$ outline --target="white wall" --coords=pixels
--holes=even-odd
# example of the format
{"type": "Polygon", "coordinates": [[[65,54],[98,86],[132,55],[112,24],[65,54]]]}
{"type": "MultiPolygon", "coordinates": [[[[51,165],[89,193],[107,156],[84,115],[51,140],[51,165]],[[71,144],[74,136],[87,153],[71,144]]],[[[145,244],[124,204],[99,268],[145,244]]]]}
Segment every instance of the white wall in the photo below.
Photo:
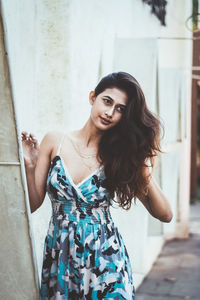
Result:
{"type": "MultiPolygon", "coordinates": [[[[160,84],[156,79],[156,67],[165,76],[167,69],[179,73],[186,81],[186,108],[182,110],[186,114],[182,122],[182,127],[186,127],[186,133],[178,145],[176,138],[171,141],[166,140],[164,145],[169,153],[161,156],[158,161],[158,165],[155,176],[167,194],[174,208],[177,204],[178,192],[181,200],[179,210],[185,212],[179,218],[178,223],[176,212],[172,223],[163,225],[160,221],[151,218],[140,202],[128,212],[120,210],[112,210],[113,216],[125,241],[133,267],[135,287],[139,285],[158,254],[165,238],[177,235],[187,235],[187,225],[189,194],[189,173],[190,157],[189,153],[190,111],[190,71],[192,42],[188,40],[172,40],[167,38],[178,37],[191,37],[184,24],[185,20],[191,13],[191,1],[183,0],[168,0],[166,21],[167,27],[162,27],[158,19],[150,13],[150,7],[139,0],[120,0],[100,1],[88,0],[34,1],[16,0],[11,3],[7,1],[3,1],[4,15],[7,25],[8,52],[11,68],[14,93],[18,106],[18,113],[22,130],[33,131],[40,140],[46,132],[53,129],[68,130],[80,128],[88,118],[90,110],[88,99],[88,94],[95,86],[100,78],[120,67],[116,62],[116,58],[120,57],[121,65],[125,66],[132,58],[130,48],[127,56],[120,56],[120,49],[123,51],[127,43],[138,45],[136,38],[151,39],[156,47],[158,55],[154,65],[149,64],[147,73],[142,57],[138,57],[137,71],[138,77],[146,83],[145,87],[147,103],[154,111],[160,112],[165,102],[160,107],[156,104],[157,98],[154,87],[160,84]],[[173,165],[174,158],[179,156],[179,162],[173,172],[169,169],[167,161],[173,165]],[[183,225],[185,229],[180,233],[179,228],[183,225]],[[154,86],[148,82],[148,76],[154,86]]],[[[51,213],[49,199],[47,198],[39,210],[32,215],[37,246],[39,270],[41,269],[42,247],[48,224],[49,217],[51,213]]],[[[177,113],[174,118],[174,124],[178,124],[177,113]]],[[[163,112],[164,120],[167,124],[169,120],[163,112]]],[[[133,63],[131,73],[135,75],[133,63]]],[[[179,102],[183,103],[182,95],[179,102]]]]}

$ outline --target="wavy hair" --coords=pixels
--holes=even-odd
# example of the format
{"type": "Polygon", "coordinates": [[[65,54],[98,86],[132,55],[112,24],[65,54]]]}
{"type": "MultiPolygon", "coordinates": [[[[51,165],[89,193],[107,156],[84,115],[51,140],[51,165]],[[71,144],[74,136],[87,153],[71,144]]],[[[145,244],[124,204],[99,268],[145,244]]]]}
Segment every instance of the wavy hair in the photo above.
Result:
{"type": "Polygon", "coordinates": [[[152,169],[154,165],[154,158],[159,152],[163,152],[160,147],[161,133],[161,128],[164,129],[158,117],[148,109],[143,91],[137,80],[131,74],[124,72],[114,72],[102,78],[94,90],[96,96],[108,88],[117,88],[125,92],[127,96],[127,105],[120,121],[113,127],[105,131],[101,137],[99,142],[98,153],[98,157],[104,165],[105,177],[104,184],[113,200],[119,204],[119,206],[127,210],[131,208],[132,198],[136,204],[136,198],[143,199],[147,196],[147,186],[149,182],[149,178],[144,175],[143,169],[146,165],[146,161],[150,160],[152,169]],[[116,192],[117,200],[114,200],[116,192]]]}

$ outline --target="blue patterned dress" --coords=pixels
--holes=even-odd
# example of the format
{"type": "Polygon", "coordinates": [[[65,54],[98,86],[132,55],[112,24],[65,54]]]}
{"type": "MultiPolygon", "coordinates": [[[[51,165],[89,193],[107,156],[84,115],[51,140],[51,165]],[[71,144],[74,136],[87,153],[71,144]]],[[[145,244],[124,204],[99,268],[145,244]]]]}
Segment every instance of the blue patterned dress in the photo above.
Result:
{"type": "Polygon", "coordinates": [[[40,298],[43,300],[63,300],[70,299],[74,300],[99,299],[122,299],[131,300],[135,299],[135,289],[133,284],[132,271],[128,254],[122,237],[119,232],[112,219],[109,207],[112,202],[104,185],[105,176],[103,166],[96,170],[80,183],[76,185],[71,178],[66,166],[60,154],[61,142],[58,149],[57,154],[51,162],[47,180],[47,192],[52,204],[52,215],[50,219],[48,231],[44,243],[42,272],[41,277],[40,298]]]}

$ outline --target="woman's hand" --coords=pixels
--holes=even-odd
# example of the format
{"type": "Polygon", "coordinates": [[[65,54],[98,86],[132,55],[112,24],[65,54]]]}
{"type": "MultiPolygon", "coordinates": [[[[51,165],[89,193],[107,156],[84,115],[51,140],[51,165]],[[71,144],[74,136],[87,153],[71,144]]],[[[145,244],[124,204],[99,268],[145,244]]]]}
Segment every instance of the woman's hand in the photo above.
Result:
{"type": "Polygon", "coordinates": [[[26,131],[22,131],[21,133],[21,137],[23,149],[23,153],[24,157],[25,166],[31,168],[35,168],[36,166],[39,150],[39,144],[37,140],[34,135],[35,134],[30,133],[29,135],[26,131]]]}
{"type": "Polygon", "coordinates": [[[150,159],[150,164],[149,161],[145,161],[146,167],[144,164],[142,172],[145,178],[148,178],[149,182],[146,188],[145,195],[146,193],[146,199],[140,199],[140,200],[144,205],[153,217],[157,218],[158,219],[163,222],[170,222],[173,217],[173,215],[171,207],[169,201],[164,194],[162,190],[152,175],[152,168],[154,161],[154,159],[150,159]]]}
{"type": "Polygon", "coordinates": [[[151,175],[153,167],[152,163],[154,162],[152,158],[150,159],[146,159],[144,163],[144,167],[143,165],[142,170],[143,178],[145,178],[146,179],[148,183],[145,189],[145,195],[149,194],[148,193],[149,184],[150,184],[152,177],[152,173],[151,175]]]}
{"type": "Polygon", "coordinates": [[[149,179],[151,178],[152,168],[152,162],[149,160],[151,159],[147,160],[146,159],[145,164],[142,169],[142,173],[144,177],[145,178],[149,178],[149,179]]]}

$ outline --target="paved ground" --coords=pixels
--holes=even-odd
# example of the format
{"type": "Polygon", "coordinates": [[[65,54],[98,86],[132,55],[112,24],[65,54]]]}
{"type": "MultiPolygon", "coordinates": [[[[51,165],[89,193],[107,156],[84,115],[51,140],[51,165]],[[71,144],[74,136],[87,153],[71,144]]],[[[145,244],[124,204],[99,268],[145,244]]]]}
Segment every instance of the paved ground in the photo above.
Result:
{"type": "Polygon", "coordinates": [[[191,206],[190,215],[190,237],[186,240],[179,240],[175,239],[166,243],[160,255],[146,278],[137,290],[135,300],[178,300],[182,299],[187,300],[200,300],[200,202],[197,202],[191,206]]]}

